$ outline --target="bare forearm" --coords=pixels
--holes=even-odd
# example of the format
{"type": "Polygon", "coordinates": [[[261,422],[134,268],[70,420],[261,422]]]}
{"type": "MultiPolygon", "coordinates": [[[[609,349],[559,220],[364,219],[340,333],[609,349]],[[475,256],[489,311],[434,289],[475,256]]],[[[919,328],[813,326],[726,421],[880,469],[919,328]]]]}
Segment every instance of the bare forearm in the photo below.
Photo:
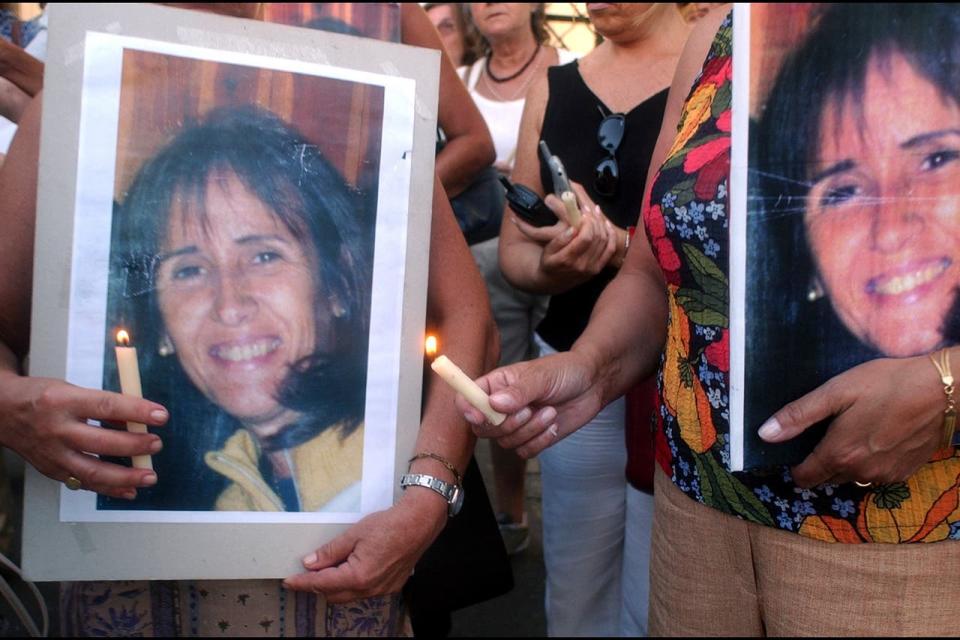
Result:
{"type": "Polygon", "coordinates": [[[0,78],[0,115],[14,123],[18,123],[22,116],[24,110],[29,102],[31,97],[13,83],[4,78],[0,78]]]}
{"type": "Polygon", "coordinates": [[[483,126],[482,130],[472,131],[449,140],[447,144],[436,158],[436,171],[449,197],[455,197],[467,189],[481,171],[492,164],[495,156],[491,139],[484,123],[480,122],[483,126]]]}
{"type": "Polygon", "coordinates": [[[0,76],[7,79],[16,85],[30,96],[35,96],[42,87],[44,64],[18,47],[4,40],[0,40],[0,76]]]}
{"type": "Polygon", "coordinates": [[[658,271],[630,269],[623,272],[608,285],[595,306],[589,325],[573,347],[573,351],[583,354],[593,365],[595,373],[594,382],[603,405],[622,395],[639,380],[652,374],[658,365],[665,341],[668,315],[665,285],[658,271]]]}
{"type": "MultiPolygon", "coordinates": [[[[531,293],[552,295],[566,291],[575,284],[568,279],[552,275],[541,268],[541,260],[543,253],[543,246],[524,238],[509,220],[505,220],[501,233],[501,240],[499,248],[500,267],[505,279],[517,289],[531,293]],[[511,228],[507,229],[508,224],[511,228]]],[[[513,212],[508,209],[504,216],[514,216],[513,212]]]]}
{"type": "Polygon", "coordinates": [[[0,341],[19,358],[25,357],[28,348],[36,206],[41,100],[39,96],[27,106],[5,163],[0,172],[0,226],[3,230],[0,234],[0,287],[0,341]]]}
{"type": "MultiPolygon", "coordinates": [[[[454,219],[442,189],[437,181],[434,193],[435,202],[431,241],[427,323],[430,330],[438,335],[442,352],[472,377],[478,377],[495,363],[499,354],[498,341],[483,283],[454,219]]],[[[436,376],[428,371],[423,417],[416,447],[416,452],[430,452],[442,456],[463,473],[472,453],[475,439],[469,427],[454,405],[455,393],[436,376]]],[[[450,473],[438,463],[429,459],[415,462],[415,468],[444,478],[450,473]]]]}

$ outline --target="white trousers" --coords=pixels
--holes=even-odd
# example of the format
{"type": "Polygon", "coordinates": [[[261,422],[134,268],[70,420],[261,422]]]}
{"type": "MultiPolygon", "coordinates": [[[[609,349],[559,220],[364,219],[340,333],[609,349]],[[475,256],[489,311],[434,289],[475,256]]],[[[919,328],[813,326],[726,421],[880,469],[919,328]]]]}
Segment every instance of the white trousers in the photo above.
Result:
{"type": "MultiPolygon", "coordinates": [[[[629,487],[625,477],[626,455],[624,428],[626,402],[621,397],[600,411],[594,420],[540,454],[543,520],[543,544],[547,578],[545,606],[548,636],[645,636],[647,629],[650,536],[653,510],[653,497],[629,487]]],[[[555,351],[536,336],[542,357],[555,351]]]]}

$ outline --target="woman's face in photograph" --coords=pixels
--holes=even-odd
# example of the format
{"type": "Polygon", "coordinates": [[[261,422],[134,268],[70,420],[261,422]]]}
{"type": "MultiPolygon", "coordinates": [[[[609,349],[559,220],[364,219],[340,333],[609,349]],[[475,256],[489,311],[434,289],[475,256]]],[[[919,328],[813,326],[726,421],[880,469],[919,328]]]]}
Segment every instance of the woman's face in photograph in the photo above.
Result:
{"type": "Polygon", "coordinates": [[[955,299],[960,281],[957,259],[960,242],[960,107],[897,54],[880,63],[876,58],[868,66],[863,97],[857,104],[850,97],[828,104],[821,122],[819,155],[810,170],[811,184],[805,215],[805,226],[818,271],[837,315],[858,338],[889,356],[907,356],[931,351],[942,342],[944,320],[955,299]]]}
{"type": "Polygon", "coordinates": [[[315,257],[256,195],[250,192],[232,172],[212,175],[207,184],[206,217],[192,213],[176,206],[171,214],[157,275],[158,297],[164,324],[187,376],[208,399],[248,426],[271,425],[284,417],[287,410],[275,400],[291,364],[314,352],[317,345],[318,323],[316,316],[315,257]]]}

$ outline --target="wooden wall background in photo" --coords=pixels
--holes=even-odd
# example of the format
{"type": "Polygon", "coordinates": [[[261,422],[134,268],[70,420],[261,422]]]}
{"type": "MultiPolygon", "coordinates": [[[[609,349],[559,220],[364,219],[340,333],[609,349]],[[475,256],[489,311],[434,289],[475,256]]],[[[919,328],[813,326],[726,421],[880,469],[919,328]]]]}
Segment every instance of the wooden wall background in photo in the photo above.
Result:
{"type": "Polygon", "coordinates": [[[282,71],[200,60],[150,52],[126,50],[123,59],[116,174],[114,197],[120,203],[140,167],[185,126],[217,107],[255,105],[270,110],[298,130],[338,168],[349,183],[364,191],[376,186],[378,179],[384,93],[383,88],[354,82],[282,71]]]}
{"type": "Polygon", "coordinates": [[[785,56],[791,51],[806,34],[817,16],[817,6],[813,3],[755,3],[751,5],[750,46],[751,50],[750,65],[750,112],[752,117],[757,118],[775,79],[785,56]]]}
{"type": "Polygon", "coordinates": [[[389,42],[400,42],[400,3],[376,2],[368,3],[263,3],[263,17],[265,21],[363,36],[389,42]]]}

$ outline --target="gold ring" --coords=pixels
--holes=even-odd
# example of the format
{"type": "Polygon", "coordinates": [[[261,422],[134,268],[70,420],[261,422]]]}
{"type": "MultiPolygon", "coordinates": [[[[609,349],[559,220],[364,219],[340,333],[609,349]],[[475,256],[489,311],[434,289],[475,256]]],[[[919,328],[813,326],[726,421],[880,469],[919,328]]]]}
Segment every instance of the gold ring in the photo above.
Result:
{"type": "Polygon", "coordinates": [[[866,488],[870,487],[874,483],[870,482],[862,483],[858,481],[854,481],[854,484],[862,488],[866,488]]]}
{"type": "Polygon", "coordinates": [[[65,486],[70,490],[75,491],[81,489],[82,485],[81,481],[77,478],[73,476],[69,476],[64,482],[65,486]]]}

